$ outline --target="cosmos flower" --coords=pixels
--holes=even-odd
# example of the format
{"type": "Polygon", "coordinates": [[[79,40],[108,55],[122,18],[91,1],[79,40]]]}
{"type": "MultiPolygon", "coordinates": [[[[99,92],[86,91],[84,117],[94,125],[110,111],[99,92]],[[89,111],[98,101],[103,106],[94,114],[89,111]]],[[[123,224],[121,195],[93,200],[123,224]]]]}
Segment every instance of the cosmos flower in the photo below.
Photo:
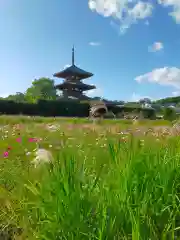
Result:
{"type": "Polygon", "coordinates": [[[17,138],[16,140],[17,142],[21,142],[21,138],[17,138]]]}
{"type": "Polygon", "coordinates": [[[9,153],[10,152],[6,151],[3,153],[4,158],[8,157],[9,153]]]}
{"type": "Polygon", "coordinates": [[[36,156],[32,163],[33,163],[35,167],[36,167],[41,164],[46,163],[51,163],[53,161],[53,157],[50,151],[49,151],[45,149],[38,149],[36,152],[36,156]]]}
{"type": "Polygon", "coordinates": [[[33,138],[29,138],[29,142],[37,142],[38,140],[39,139],[33,138]]]}
{"type": "Polygon", "coordinates": [[[38,142],[42,141],[42,138],[37,138],[33,137],[35,138],[29,138],[29,142],[38,142]]]}

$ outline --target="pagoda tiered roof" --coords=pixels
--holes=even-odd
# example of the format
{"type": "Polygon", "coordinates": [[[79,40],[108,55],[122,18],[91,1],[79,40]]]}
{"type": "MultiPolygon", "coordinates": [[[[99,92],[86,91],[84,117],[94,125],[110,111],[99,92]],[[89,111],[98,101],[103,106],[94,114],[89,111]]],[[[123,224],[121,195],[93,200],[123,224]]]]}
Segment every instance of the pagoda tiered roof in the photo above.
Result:
{"type": "Polygon", "coordinates": [[[64,78],[64,81],[60,84],[56,85],[55,88],[62,91],[63,92],[63,96],[68,99],[72,97],[74,100],[74,98],[79,99],[88,99],[90,98],[83,94],[84,90],[85,91],[91,90],[97,88],[93,85],[84,84],[82,80],[90,77],[94,75],[93,74],[82,69],[78,67],[74,64],[74,48],[73,46],[72,53],[72,65],[61,71],[54,74],[53,76],[56,77],[60,78],[64,78]]]}
{"type": "Polygon", "coordinates": [[[80,68],[75,65],[71,65],[73,66],[68,67],[65,69],[59,72],[54,74],[53,76],[55,77],[68,79],[69,77],[73,76],[80,79],[85,79],[93,76],[93,74],[89,72],[85,71],[84,70],[80,68]]]}
{"type": "Polygon", "coordinates": [[[74,48],[73,46],[72,53],[72,65],[69,67],[68,67],[61,71],[54,74],[53,76],[55,77],[67,79],[73,77],[75,77],[76,80],[79,80],[91,77],[93,76],[93,74],[82,69],[76,66],[74,62],[74,48]]]}
{"type": "Polygon", "coordinates": [[[64,81],[63,83],[56,85],[56,88],[60,90],[67,89],[70,87],[76,89],[76,88],[83,91],[95,89],[96,87],[93,85],[89,85],[85,84],[82,82],[76,82],[64,81]]]}

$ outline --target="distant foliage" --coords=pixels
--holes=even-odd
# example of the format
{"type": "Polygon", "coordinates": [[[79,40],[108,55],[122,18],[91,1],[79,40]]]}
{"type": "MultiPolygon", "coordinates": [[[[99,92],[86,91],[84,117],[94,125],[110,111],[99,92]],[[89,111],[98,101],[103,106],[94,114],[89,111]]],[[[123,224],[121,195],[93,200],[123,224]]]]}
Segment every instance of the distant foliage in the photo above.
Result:
{"type": "Polygon", "coordinates": [[[178,97],[170,97],[162,99],[155,101],[155,103],[164,104],[169,104],[173,103],[177,104],[180,103],[180,96],[176,96],[178,97]]]}
{"type": "Polygon", "coordinates": [[[141,107],[141,104],[139,102],[128,102],[124,104],[126,108],[127,107],[133,108],[137,108],[141,107]]]}
{"type": "Polygon", "coordinates": [[[176,119],[176,113],[174,109],[172,108],[167,107],[167,108],[164,109],[164,119],[167,120],[172,121],[176,119]]]}
{"type": "Polygon", "coordinates": [[[20,103],[21,101],[21,103],[26,102],[26,98],[24,93],[18,92],[17,93],[13,95],[9,95],[9,96],[3,99],[8,100],[18,102],[20,103]]]}
{"type": "Polygon", "coordinates": [[[140,99],[139,102],[141,104],[151,104],[151,100],[148,98],[142,98],[144,99],[140,99]]]}

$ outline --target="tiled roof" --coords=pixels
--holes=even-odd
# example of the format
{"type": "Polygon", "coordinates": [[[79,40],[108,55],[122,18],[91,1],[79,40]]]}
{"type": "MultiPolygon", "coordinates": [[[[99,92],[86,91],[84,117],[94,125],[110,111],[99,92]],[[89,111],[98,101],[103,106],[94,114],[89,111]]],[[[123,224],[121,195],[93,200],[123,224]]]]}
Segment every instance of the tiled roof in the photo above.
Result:
{"type": "Polygon", "coordinates": [[[53,76],[55,77],[62,78],[67,78],[71,76],[76,76],[80,78],[81,79],[89,78],[89,77],[93,76],[93,74],[89,72],[85,71],[84,70],[79,68],[75,65],[73,65],[65,69],[64,70],[54,74],[53,76]]]}

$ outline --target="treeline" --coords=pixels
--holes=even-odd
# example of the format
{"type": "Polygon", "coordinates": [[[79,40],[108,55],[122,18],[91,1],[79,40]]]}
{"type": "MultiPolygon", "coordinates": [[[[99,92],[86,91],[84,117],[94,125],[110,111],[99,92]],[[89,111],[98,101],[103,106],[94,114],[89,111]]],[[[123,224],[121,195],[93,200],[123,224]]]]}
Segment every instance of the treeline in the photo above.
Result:
{"type": "MultiPolygon", "coordinates": [[[[3,100],[11,100],[20,103],[37,103],[39,99],[40,100],[57,100],[61,98],[61,96],[58,92],[55,87],[54,80],[53,80],[49,78],[42,78],[38,79],[34,79],[36,80],[32,81],[32,85],[24,92],[18,92],[14,94],[12,94],[4,98],[1,97],[0,99],[3,100]]],[[[91,99],[99,101],[103,100],[105,102],[111,102],[114,104],[123,104],[123,102],[121,101],[110,101],[106,99],[102,99],[99,97],[95,97],[91,99]]]]}
{"type": "MultiPolygon", "coordinates": [[[[36,79],[32,81],[32,85],[24,92],[18,92],[15,94],[10,95],[5,98],[0,98],[2,100],[10,100],[21,103],[37,103],[39,99],[40,100],[57,100],[60,96],[57,92],[55,88],[54,80],[53,80],[49,78],[39,78],[41,79],[36,79]]],[[[152,102],[153,105],[155,103],[160,104],[168,104],[172,103],[180,105],[180,96],[176,96],[178,97],[170,97],[162,99],[152,102]]],[[[141,106],[141,104],[146,102],[147,103],[151,101],[148,99],[143,99],[138,102],[128,102],[124,104],[127,106],[135,107],[141,106]]],[[[106,99],[103,99],[104,102],[112,102],[112,104],[117,104],[121,105],[125,103],[122,101],[110,101],[106,99]]],[[[94,97],[93,100],[103,100],[99,97],[94,97]]]]}
{"type": "MultiPolygon", "coordinates": [[[[35,79],[32,84],[24,93],[18,92],[5,98],[0,98],[0,114],[11,114],[9,115],[16,114],[14,115],[20,114],[32,116],[50,116],[83,117],[88,117],[89,115],[90,105],[89,101],[73,101],[69,100],[67,101],[63,100],[60,95],[58,95],[54,85],[54,80],[47,78],[41,78],[39,79],[35,79]]],[[[111,105],[108,110],[112,111],[116,114],[124,112],[134,112],[134,111],[142,113],[143,117],[148,118],[154,118],[154,110],[150,109],[141,109],[140,103],[132,103],[128,104],[126,103],[124,107],[115,106],[116,104],[123,105],[123,101],[110,101],[96,97],[91,99],[91,102],[98,101],[96,102],[103,100],[106,105],[106,103],[111,105]]]]}
{"type": "Polygon", "coordinates": [[[180,104],[180,96],[176,96],[178,97],[170,97],[162,99],[156,101],[155,103],[162,104],[168,104],[172,103],[176,104],[180,104]]]}

